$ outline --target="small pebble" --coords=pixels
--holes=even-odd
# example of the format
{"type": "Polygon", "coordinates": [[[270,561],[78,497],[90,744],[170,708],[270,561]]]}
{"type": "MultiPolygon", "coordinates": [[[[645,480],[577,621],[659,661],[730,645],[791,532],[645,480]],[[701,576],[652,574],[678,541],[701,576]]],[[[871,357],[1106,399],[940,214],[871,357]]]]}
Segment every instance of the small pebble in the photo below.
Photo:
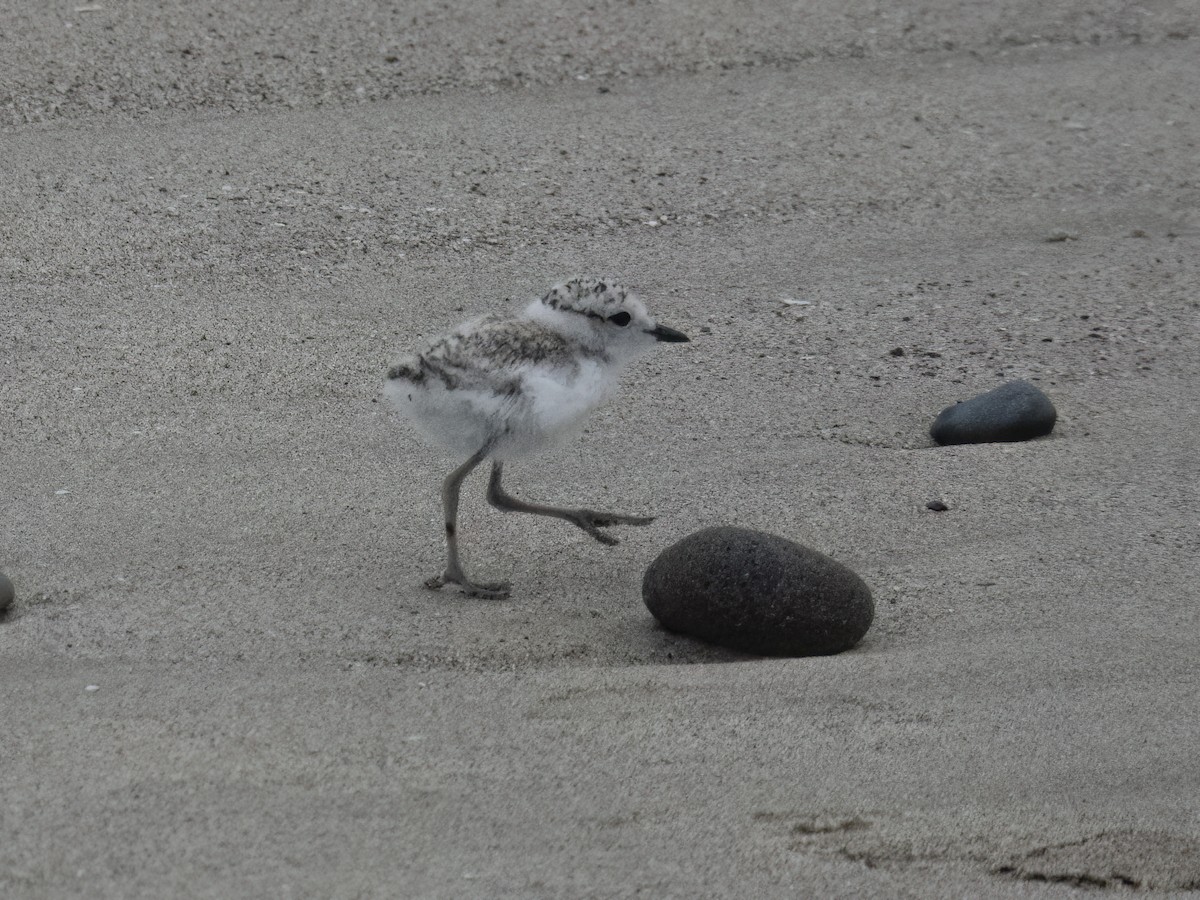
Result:
{"type": "Polygon", "coordinates": [[[15,591],[12,581],[5,575],[0,572],[0,615],[6,613],[13,604],[15,597],[15,591]]]}
{"type": "Polygon", "coordinates": [[[664,550],[647,568],[643,581],[643,598],[649,610],[664,627],[719,645],[752,654],[798,656],[833,654],[854,646],[869,629],[875,611],[870,589],[854,572],[824,554],[776,535],[738,527],[723,526],[700,530],[664,550]]]}
{"type": "Polygon", "coordinates": [[[1079,234],[1060,230],[1051,233],[1044,238],[1044,242],[1061,242],[1079,240],[1079,234]]]}
{"type": "Polygon", "coordinates": [[[927,509],[937,512],[947,511],[950,508],[941,499],[928,501],[926,504],[927,509]]]}
{"type": "Polygon", "coordinates": [[[1013,380],[992,390],[946,408],[936,418],[930,430],[931,437],[939,444],[962,444],[1027,440],[1049,434],[1053,429],[1057,415],[1053,403],[1040,389],[1025,380],[1013,380]]]}

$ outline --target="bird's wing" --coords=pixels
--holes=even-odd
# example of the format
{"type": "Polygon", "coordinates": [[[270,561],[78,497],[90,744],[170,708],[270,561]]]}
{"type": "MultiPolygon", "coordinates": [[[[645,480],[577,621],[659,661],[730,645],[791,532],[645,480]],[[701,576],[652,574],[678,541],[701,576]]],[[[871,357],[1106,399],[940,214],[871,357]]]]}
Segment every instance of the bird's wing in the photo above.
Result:
{"type": "Polygon", "coordinates": [[[415,360],[419,371],[438,379],[447,390],[469,389],[490,391],[500,394],[512,393],[519,388],[521,378],[531,366],[569,368],[575,365],[574,349],[570,341],[561,335],[536,323],[519,320],[506,320],[491,317],[464,325],[452,334],[436,342],[415,360]]]}

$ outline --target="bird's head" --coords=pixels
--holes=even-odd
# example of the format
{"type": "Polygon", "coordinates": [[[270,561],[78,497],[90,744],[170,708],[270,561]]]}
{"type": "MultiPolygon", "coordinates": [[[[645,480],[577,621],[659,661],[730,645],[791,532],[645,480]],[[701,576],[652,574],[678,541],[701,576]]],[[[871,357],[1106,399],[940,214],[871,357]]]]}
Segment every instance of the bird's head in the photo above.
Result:
{"type": "Polygon", "coordinates": [[[542,318],[607,350],[623,356],[634,356],[658,342],[686,342],[690,339],[679,331],[657,323],[649,314],[639,296],[632,290],[609,278],[577,277],[556,285],[531,307],[542,318]]]}

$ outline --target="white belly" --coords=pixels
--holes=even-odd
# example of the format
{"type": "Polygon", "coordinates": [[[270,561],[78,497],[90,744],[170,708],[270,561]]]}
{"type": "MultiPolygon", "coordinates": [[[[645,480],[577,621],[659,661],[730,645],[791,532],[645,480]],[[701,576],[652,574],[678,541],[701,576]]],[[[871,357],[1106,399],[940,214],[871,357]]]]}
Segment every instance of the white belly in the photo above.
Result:
{"type": "Polygon", "coordinates": [[[615,367],[602,365],[598,361],[584,360],[573,370],[558,368],[532,368],[521,376],[519,392],[504,395],[485,390],[466,389],[448,390],[433,379],[420,387],[398,380],[386,383],[385,394],[403,416],[429,439],[463,457],[473,454],[489,440],[494,440],[492,455],[502,459],[523,456],[537,451],[572,433],[587,415],[606,399],[615,385],[617,374],[615,367]]]}

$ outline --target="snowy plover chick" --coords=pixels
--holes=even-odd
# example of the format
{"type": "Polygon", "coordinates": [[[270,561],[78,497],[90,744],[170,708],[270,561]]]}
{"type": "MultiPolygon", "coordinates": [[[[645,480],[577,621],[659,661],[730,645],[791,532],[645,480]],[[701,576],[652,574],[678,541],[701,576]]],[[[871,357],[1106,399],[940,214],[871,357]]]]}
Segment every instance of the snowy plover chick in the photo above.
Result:
{"type": "Polygon", "coordinates": [[[615,525],[648,525],[653,518],[542,505],[513,498],[500,486],[503,462],[540,450],[571,431],[592,410],[611,394],[624,367],[657,342],[687,342],[686,335],[655,322],[635,293],[610,279],[578,278],[557,285],[513,319],[490,316],[466,323],[419,354],[401,360],[388,370],[384,393],[407,419],[428,438],[466,458],[442,483],[448,565],[442,575],[429,579],[425,586],[437,589],[450,582],[470,596],[507,597],[508,583],[474,583],[466,577],[458,558],[457,513],[461,483],[485,458],[493,460],[487,502],[501,510],[557,517],[572,523],[606,545],[618,540],[600,529],[615,525]]]}

